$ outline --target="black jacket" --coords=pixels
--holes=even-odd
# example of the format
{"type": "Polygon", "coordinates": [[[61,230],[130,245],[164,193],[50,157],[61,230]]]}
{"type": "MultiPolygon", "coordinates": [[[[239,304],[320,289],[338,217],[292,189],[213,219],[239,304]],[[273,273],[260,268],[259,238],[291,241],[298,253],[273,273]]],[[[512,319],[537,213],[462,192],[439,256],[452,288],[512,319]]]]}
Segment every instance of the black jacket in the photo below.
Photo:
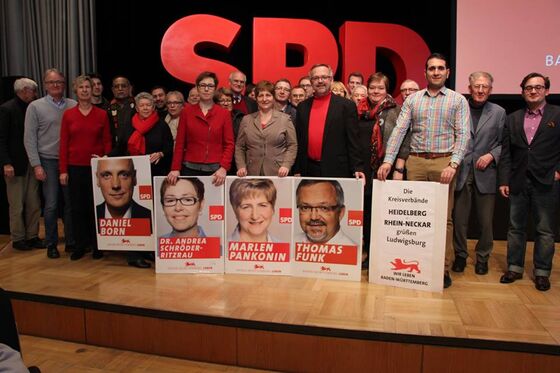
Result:
{"type": "Polygon", "coordinates": [[[26,173],[29,162],[23,141],[24,133],[24,125],[25,113],[28,105],[17,96],[0,106],[0,166],[10,164],[14,167],[16,176],[22,176],[26,173]]]}

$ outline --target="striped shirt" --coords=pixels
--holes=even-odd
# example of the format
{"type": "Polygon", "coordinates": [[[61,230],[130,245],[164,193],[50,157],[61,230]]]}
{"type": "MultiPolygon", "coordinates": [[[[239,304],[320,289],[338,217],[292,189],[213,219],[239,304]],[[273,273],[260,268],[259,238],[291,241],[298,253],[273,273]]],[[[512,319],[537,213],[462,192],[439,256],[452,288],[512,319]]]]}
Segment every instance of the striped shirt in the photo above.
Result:
{"type": "Polygon", "coordinates": [[[446,153],[452,153],[451,161],[460,164],[464,156],[469,138],[469,131],[470,115],[468,103],[464,96],[452,90],[443,87],[435,96],[431,96],[427,89],[420,90],[408,97],[403,104],[397,123],[388,141],[384,161],[393,164],[401,144],[409,128],[411,129],[411,152],[446,153]]]}

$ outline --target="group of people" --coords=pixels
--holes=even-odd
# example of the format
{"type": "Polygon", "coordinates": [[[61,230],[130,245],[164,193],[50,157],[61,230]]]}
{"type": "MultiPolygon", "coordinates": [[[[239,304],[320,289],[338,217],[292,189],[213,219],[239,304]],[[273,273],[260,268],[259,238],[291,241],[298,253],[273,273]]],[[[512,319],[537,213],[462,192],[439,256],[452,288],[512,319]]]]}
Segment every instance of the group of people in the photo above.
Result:
{"type": "MultiPolygon", "coordinates": [[[[286,78],[273,83],[261,80],[249,91],[245,74],[236,70],[229,75],[229,87],[220,87],[215,72],[203,72],[198,76],[185,104],[184,96],[178,91],[167,92],[161,85],[132,97],[132,86],[125,76],[117,76],[112,81],[113,101],[103,99],[101,78],[93,74],[76,78],[73,85],[78,102],[64,97],[65,77],[55,69],[48,69],[43,78],[47,95],[36,101],[37,85],[26,77],[15,82],[16,97],[0,108],[0,154],[8,187],[13,245],[17,250],[43,246],[38,236],[38,181],[43,182],[47,257],[58,258],[57,242],[58,191],[61,184],[65,203],[65,231],[67,249],[73,250],[71,259],[80,259],[89,247],[95,257],[102,257],[96,249],[91,198],[91,157],[149,154],[153,175],[167,176],[167,191],[183,181],[178,176],[212,176],[214,185],[222,185],[227,174],[264,176],[351,177],[363,179],[365,186],[364,247],[368,248],[372,180],[401,179],[439,182],[449,184],[444,287],[452,285],[449,270],[464,272],[467,257],[466,234],[471,205],[475,207],[482,232],[476,247],[475,273],[482,275],[488,273],[488,259],[492,250],[492,220],[495,191],[510,199],[511,209],[508,237],[508,268],[500,282],[509,283],[523,277],[528,206],[537,225],[534,258],[536,289],[548,291],[554,244],[557,181],[560,177],[560,151],[553,145],[558,141],[560,109],[545,102],[551,82],[540,73],[529,74],[521,82],[521,91],[527,107],[506,117],[503,108],[488,102],[494,80],[488,72],[474,72],[469,78],[469,99],[445,86],[450,71],[447,58],[436,52],[427,58],[425,66],[426,89],[408,79],[401,84],[402,106],[390,95],[389,77],[381,73],[372,74],[365,83],[361,73],[351,73],[346,87],[333,84],[333,71],[327,64],[317,64],[293,88],[286,78]]],[[[316,213],[332,203],[318,199],[310,212],[316,213]]],[[[192,185],[197,193],[185,206],[193,206],[202,201],[199,189],[192,185]]],[[[133,257],[128,258],[131,265],[146,266],[144,260],[133,257]]],[[[164,206],[170,208],[179,206],[176,199],[164,206]]]]}

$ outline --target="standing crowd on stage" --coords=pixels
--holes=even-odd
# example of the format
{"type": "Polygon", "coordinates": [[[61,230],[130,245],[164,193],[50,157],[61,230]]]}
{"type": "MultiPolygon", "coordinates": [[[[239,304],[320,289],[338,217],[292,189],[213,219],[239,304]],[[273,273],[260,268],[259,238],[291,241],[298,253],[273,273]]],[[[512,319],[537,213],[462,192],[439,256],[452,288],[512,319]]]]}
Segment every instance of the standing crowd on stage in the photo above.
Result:
{"type": "MultiPolygon", "coordinates": [[[[198,75],[194,87],[186,94],[157,85],[148,92],[133,93],[133,86],[125,75],[112,78],[112,100],[104,98],[102,77],[95,73],[75,77],[70,87],[77,100],[65,97],[67,82],[62,72],[51,67],[42,76],[46,95],[38,99],[38,83],[25,77],[14,82],[15,98],[0,106],[0,159],[7,188],[12,246],[16,250],[46,249],[47,258],[59,258],[58,216],[63,215],[65,246],[71,260],[78,260],[91,251],[94,260],[104,257],[97,247],[93,198],[91,158],[98,157],[149,155],[152,176],[165,176],[170,188],[177,183],[179,176],[211,176],[215,185],[223,184],[227,175],[289,176],[363,179],[364,187],[364,249],[369,250],[373,179],[428,181],[449,184],[443,287],[452,286],[451,272],[463,272],[467,264],[467,232],[470,213],[476,214],[480,235],[475,248],[474,273],[486,276],[493,247],[493,218],[496,192],[509,199],[510,213],[507,240],[507,267],[499,282],[509,284],[523,277],[529,212],[536,228],[533,258],[533,276],[536,290],[548,291],[554,251],[560,164],[560,107],[546,103],[551,81],[541,73],[530,73],[521,80],[520,91],[526,107],[507,115],[503,108],[489,101],[494,80],[490,72],[478,71],[469,75],[468,98],[444,86],[451,73],[447,57],[434,52],[425,62],[426,87],[421,90],[419,82],[407,79],[400,85],[400,97],[391,97],[391,81],[379,71],[366,78],[359,72],[350,73],[346,83],[334,81],[331,66],[318,63],[294,85],[287,79],[248,84],[245,73],[232,71],[227,82],[219,82],[216,73],[207,70],[198,75]],[[44,199],[45,240],[38,237],[41,209],[40,188],[44,199]]],[[[148,269],[152,256],[137,252],[128,252],[128,265],[148,269]]],[[[106,217],[130,217],[130,212],[107,206],[100,211],[106,217]]],[[[107,188],[116,205],[124,192],[117,184],[107,188]]],[[[337,213],[337,206],[315,210],[316,215],[337,213]]],[[[114,180],[135,179],[126,168],[114,180]]],[[[111,183],[111,170],[96,178],[111,183]]]]}

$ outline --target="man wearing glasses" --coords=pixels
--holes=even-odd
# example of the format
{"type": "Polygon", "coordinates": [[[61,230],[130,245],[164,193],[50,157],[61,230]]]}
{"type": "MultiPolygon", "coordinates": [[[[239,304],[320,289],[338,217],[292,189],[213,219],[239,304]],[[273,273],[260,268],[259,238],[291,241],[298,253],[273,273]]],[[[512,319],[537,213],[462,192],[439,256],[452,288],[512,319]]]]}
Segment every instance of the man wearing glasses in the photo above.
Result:
{"type": "Polygon", "coordinates": [[[510,200],[510,223],[508,233],[507,270],[500,280],[501,283],[511,283],[523,277],[527,235],[526,231],[528,214],[530,210],[535,226],[535,232],[533,258],[534,269],[533,273],[536,290],[547,291],[550,287],[550,277],[555,248],[555,239],[558,193],[558,181],[560,177],[560,107],[547,104],[546,97],[549,93],[550,79],[539,73],[530,73],[521,82],[522,96],[526,103],[525,108],[508,115],[503,132],[502,150],[498,173],[499,190],[502,195],[510,200]]]}
{"type": "Polygon", "coordinates": [[[409,79],[407,79],[401,84],[400,89],[401,94],[403,103],[407,97],[416,92],[419,91],[419,87],[418,83],[413,80],[409,79]]]}
{"type": "Polygon", "coordinates": [[[64,223],[66,247],[66,251],[72,251],[75,241],[72,233],[70,200],[68,188],[59,184],[59,145],[61,122],[64,111],[77,105],[76,101],[63,96],[65,89],[65,79],[63,74],[55,68],[46,70],[44,77],[44,85],[47,93],[46,97],[30,102],[25,115],[24,143],[30,164],[33,169],[35,178],[43,183],[42,189],[45,202],[44,211],[45,237],[47,248],[47,257],[52,259],[61,257],[57,249],[58,239],[58,223],[59,190],[61,187],[64,200],[64,223]]]}
{"type": "Polygon", "coordinates": [[[298,153],[294,173],[302,176],[321,177],[355,177],[364,179],[362,154],[365,150],[360,147],[357,109],[353,101],[331,94],[331,88],[333,73],[331,67],[325,64],[317,64],[311,68],[310,77],[314,90],[314,96],[300,103],[297,108],[296,127],[298,142],[298,153]]]}
{"type": "Polygon", "coordinates": [[[243,95],[246,85],[247,76],[240,71],[235,71],[230,74],[229,79],[230,88],[233,93],[233,108],[240,111],[245,114],[248,114],[256,112],[258,108],[256,102],[252,99],[248,97],[243,95]]]}
{"type": "Polygon", "coordinates": [[[335,180],[303,179],[300,182],[296,190],[296,201],[299,214],[299,218],[300,226],[303,232],[295,235],[295,242],[329,243],[340,245],[356,245],[340,228],[340,222],[344,217],[345,212],[344,197],[344,192],[339,182],[335,180]]]}
{"type": "Polygon", "coordinates": [[[475,209],[480,232],[480,236],[475,248],[476,255],[475,274],[484,275],[488,273],[488,260],[493,248],[493,219],[497,179],[497,167],[501,151],[501,138],[506,116],[505,111],[502,107],[487,101],[492,91],[493,78],[491,74],[480,71],[470,74],[468,88],[470,93],[469,104],[471,116],[470,131],[470,140],[460,169],[457,177],[455,197],[455,206],[453,211],[455,260],[452,268],[453,272],[463,272],[466,265],[466,260],[468,256],[467,247],[467,234],[470,213],[475,209]]]}
{"type": "Polygon", "coordinates": [[[292,123],[295,123],[296,117],[296,108],[289,102],[291,91],[291,82],[287,79],[284,78],[277,81],[274,86],[274,92],[275,108],[280,111],[291,116],[292,123]]]}

